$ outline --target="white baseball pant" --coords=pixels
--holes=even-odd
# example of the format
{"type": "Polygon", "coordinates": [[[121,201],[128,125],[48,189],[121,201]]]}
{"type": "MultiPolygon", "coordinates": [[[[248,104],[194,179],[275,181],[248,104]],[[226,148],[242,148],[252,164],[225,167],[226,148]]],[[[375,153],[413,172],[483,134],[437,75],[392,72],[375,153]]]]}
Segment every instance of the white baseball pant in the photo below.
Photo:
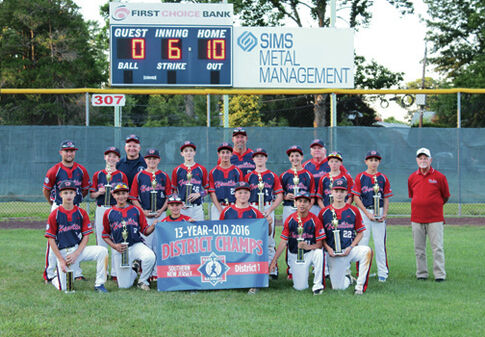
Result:
{"type": "MultiPolygon", "coordinates": [[[[366,229],[363,234],[363,237],[359,243],[359,245],[365,246],[369,246],[369,240],[372,233],[375,249],[375,258],[377,267],[377,271],[378,277],[382,277],[387,279],[389,271],[387,260],[386,237],[386,225],[385,221],[383,222],[372,221],[367,217],[363,211],[359,209],[366,229]]],[[[382,207],[380,212],[382,215],[383,209],[382,207]]],[[[373,210],[367,210],[370,212],[373,214],[373,210]]]]}
{"type": "MultiPolygon", "coordinates": [[[[210,219],[213,220],[219,220],[220,216],[220,213],[215,205],[212,202],[211,207],[210,219]]],[[[225,207],[226,206],[222,206],[223,210],[225,207]]]]}
{"type": "Polygon", "coordinates": [[[297,255],[290,252],[288,252],[288,264],[291,268],[293,279],[293,285],[294,289],[299,290],[303,290],[309,287],[308,283],[309,271],[310,266],[313,265],[314,269],[314,278],[313,282],[312,291],[318,290],[324,288],[322,281],[323,281],[323,249],[316,249],[308,252],[304,254],[304,263],[300,264],[296,263],[297,255]]]}
{"type": "Polygon", "coordinates": [[[128,247],[129,267],[127,268],[121,268],[121,253],[115,250],[113,250],[117,280],[119,288],[130,288],[133,284],[137,276],[136,272],[130,267],[135,259],[141,260],[141,267],[142,271],[138,283],[142,283],[149,285],[148,279],[150,276],[154,267],[156,260],[154,252],[144,244],[140,242],[128,247]]]}
{"type": "Polygon", "coordinates": [[[95,214],[95,221],[96,239],[97,245],[107,248],[111,249],[111,268],[110,275],[112,276],[116,276],[115,267],[114,269],[113,249],[109,247],[109,246],[102,237],[103,227],[103,218],[105,211],[109,209],[110,207],[101,206],[97,206],[95,214]]]}
{"type": "MultiPolygon", "coordinates": [[[[145,245],[149,248],[154,252],[156,252],[156,247],[157,243],[156,236],[155,232],[152,232],[150,235],[146,236],[142,234],[141,235],[141,236],[144,241],[145,245]]],[[[165,218],[166,216],[166,212],[162,212],[162,214],[158,217],[150,218],[146,217],[148,225],[149,226],[151,226],[154,222],[159,221],[165,218]]],[[[157,277],[157,272],[156,268],[154,268],[151,276],[157,277]]]]}
{"type": "Polygon", "coordinates": [[[186,208],[182,208],[181,213],[182,214],[190,217],[197,221],[204,221],[204,212],[202,204],[200,205],[195,205],[191,207],[186,208]]]}
{"type": "Polygon", "coordinates": [[[347,277],[351,262],[359,262],[359,275],[356,282],[355,290],[361,290],[365,292],[372,260],[372,250],[367,246],[360,246],[360,245],[353,248],[347,256],[328,257],[328,263],[331,283],[332,285],[332,289],[342,290],[348,288],[350,284],[350,279],[347,277]]]}

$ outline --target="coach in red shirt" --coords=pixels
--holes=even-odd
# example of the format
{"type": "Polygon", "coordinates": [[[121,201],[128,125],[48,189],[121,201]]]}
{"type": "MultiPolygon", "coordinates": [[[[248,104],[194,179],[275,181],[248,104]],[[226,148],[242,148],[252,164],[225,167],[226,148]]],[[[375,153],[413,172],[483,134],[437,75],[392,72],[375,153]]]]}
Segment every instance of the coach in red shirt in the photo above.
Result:
{"type": "Polygon", "coordinates": [[[444,281],[446,277],[445,266],[445,259],[443,245],[443,225],[444,221],[443,212],[443,205],[449,200],[450,196],[448,184],[446,176],[431,167],[432,160],[430,150],[426,148],[420,148],[416,154],[416,159],[419,169],[410,175],[408,182],[408,190],[411,200],[411,220],[414,242],[416,258],[416,276],[418,280],[427,280],[428,274],[426,252],[426,235],[428,235],[431,244],[433,256],[433,273],[436,281],[440,282],[444,281]]]}

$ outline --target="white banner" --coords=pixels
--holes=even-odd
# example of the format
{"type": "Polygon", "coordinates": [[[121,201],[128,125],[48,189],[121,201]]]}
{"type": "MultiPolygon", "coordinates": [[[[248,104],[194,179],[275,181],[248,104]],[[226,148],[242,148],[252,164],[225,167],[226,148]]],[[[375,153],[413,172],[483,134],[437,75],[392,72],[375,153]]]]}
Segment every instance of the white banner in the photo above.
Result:
{"type": "Polygon", "coordinates": [[[258,27],[234,27],[234,53],[233,64],[234,74],[233,87],[238,88],[354,88],[354,65],[353,30],[349,29],[314,28],[258,27]]]}
{"type": "Polygon", "coordinates": [[[110,24],[147,24],[182,25],[186,24],[191,25],[233,25],[233,4],[191,3],[130,3],[110,2],[110,24]]]}

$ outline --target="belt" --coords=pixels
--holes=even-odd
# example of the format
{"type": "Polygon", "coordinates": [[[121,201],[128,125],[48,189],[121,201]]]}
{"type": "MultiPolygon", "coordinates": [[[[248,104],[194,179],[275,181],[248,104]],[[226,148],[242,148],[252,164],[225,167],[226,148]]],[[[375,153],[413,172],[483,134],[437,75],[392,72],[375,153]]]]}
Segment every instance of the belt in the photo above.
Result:
{"type": "MultiPolygon", "coordinates": [[[[270,206],[272,203],[273,202],[264,202],[264,206],[270,206]]],[[[255,206],[259,206],[259,203],[255,202],[251,203],[250,204],[250,205],[255,206]]]]}

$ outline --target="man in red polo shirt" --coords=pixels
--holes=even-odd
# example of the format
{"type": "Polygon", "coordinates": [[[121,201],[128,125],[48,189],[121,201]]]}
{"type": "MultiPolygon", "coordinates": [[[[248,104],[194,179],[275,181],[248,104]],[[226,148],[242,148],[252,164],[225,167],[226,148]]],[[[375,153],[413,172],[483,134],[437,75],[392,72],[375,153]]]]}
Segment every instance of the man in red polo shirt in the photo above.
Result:
{"type": "Polygon", "coordinates": [[[411,200],[411,219],[415,250],[416,258],[416,276],[418,280],[426,280],[428,276],[426,252],[426,235],[428,235],[432,247],[433,259],[433,272],[435,281],[440,282],[444,281],[446,277],[445,266],[445,259],[443,245],[443,225],[444,221],[443,210],[443,205],[449,200],[450,196],[449,189],[446,177],[441,173],[431,167],[432,160],[430,150],[426,148],[420,148],[416,154],[416,158],[419,169],[410,175],[408,182],[408,190],[411,200]]]}

